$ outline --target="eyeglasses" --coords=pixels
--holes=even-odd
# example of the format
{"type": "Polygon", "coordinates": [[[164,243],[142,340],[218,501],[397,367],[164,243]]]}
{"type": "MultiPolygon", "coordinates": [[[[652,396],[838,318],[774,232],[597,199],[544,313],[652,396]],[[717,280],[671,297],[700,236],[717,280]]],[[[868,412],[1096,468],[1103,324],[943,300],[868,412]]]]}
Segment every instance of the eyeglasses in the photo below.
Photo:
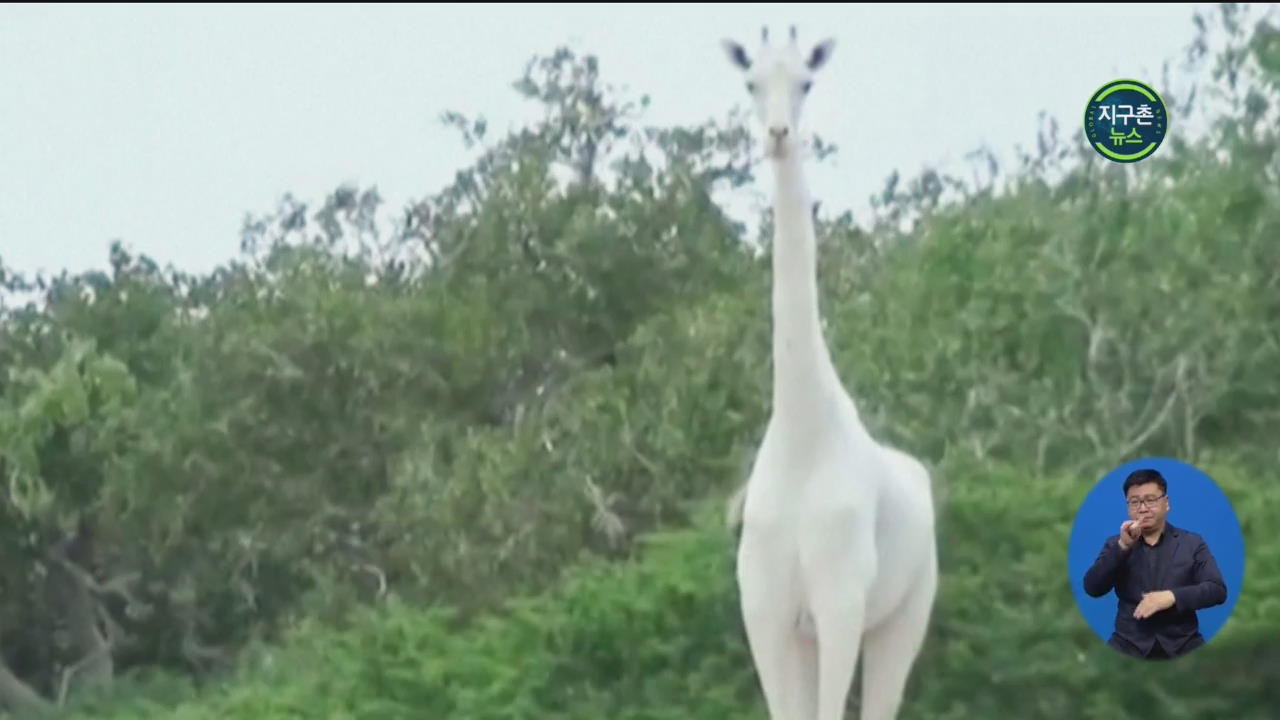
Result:
{"type": "Polygon", "coordinates": [[[1127,504],[1130,509],[1135,509],[1139,507],[1139,505],[1144,505],[1147,507],[1153,507],[1156,502],[1167,495],[1163,494],[1159,496],[1142,498],[1133,498],[1128,500],[1127,504]]]}

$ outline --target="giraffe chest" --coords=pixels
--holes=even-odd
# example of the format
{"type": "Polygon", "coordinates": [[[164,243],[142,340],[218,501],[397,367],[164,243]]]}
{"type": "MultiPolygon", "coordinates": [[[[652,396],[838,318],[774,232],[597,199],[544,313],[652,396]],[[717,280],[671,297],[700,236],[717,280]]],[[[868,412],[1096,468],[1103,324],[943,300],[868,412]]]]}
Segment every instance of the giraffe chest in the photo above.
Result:
{"type": "Polygon", "coordinates": [[[875,485],[858,482],[856,478],[836,467],[818,462],[812,457],[797,457],[794,462],[784,464],[779,472],[760,472],[754,475],[748,487],[743,510],[743,526],[791,540],[828,534],[831,526],[845,526],[866,520],[876,504],[875,485]]]}

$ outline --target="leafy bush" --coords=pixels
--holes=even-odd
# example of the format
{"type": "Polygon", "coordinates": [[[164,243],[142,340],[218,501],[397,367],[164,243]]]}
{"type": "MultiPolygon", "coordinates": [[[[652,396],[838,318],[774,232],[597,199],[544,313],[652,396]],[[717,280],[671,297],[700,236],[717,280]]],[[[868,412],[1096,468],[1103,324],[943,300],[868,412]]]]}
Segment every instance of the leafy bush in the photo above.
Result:
{"type": "MultiPolygon", "coordinates": [[[[297,627],[285,647],[260,650],[232,681],[178,706],[139,703],[87,708],[73,717],[262,720],[305,717],[530,719],[538,718],[647,720],[765,718],[740,623],[733,579],[734,543],[714,506],[690,528],[647,536],[630,562],[589,561],[575,568],[549,593],[508,601],[501,612],[461,623],[453,610],[415,608],[396,600],[361,613],[340,630],[309,620],[297,627]]],[[[1224,466],[1206,468],[1229,495],[1249,494],[1250,502],[1239,504],[1247,551],[1248,578],[1231,620],[1207,647],[1173,663],[1141,667],[1102,644],[1077,611],[1066,574],[1067,541],[1074,510],[1092,483],[1071,476],[1039,477],[971,458],[947,464],[953,492],[938,529],[943,577],[928,640],[909,685],[903,720],[1014,716],[1023,718],[1118,717],[1153,711],[1174,719],[1220,717],[1267,719],[1280,696],[1267,678],[1280,668],[1280,652],[1272,643],[1280,629],[1280,549],[1266,542],[1269,520],[1280,507],[1280,489],[1253,485],[1250,473],[1224,466]],[[1030,489],[1038,502],[1025,502],[1030,489]]]]}

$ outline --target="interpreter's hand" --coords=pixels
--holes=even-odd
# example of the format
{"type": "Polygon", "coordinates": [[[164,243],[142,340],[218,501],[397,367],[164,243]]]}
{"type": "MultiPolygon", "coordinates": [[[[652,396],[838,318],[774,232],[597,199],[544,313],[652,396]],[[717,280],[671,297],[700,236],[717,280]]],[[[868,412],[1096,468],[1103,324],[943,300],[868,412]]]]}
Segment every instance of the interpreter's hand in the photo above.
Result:
{"type": "Polygon", "coordinates": [[[1126,551],[1130,549],[1135,541],[1141,536],[1140,524],[1136,521],[1131,520],[1123,523],[1121,527],[1119,538],[1119,545],[1121,549],[1126,551]]]}
{"type": "Polygon", "coordinates": [[[1137,619],[1144,619],[1169,608],[1175,604],[1175,597],[1170,590],[1159,591],[1144,593],[1142,600],[1134,611],[1133,616],[1137,619]]]}

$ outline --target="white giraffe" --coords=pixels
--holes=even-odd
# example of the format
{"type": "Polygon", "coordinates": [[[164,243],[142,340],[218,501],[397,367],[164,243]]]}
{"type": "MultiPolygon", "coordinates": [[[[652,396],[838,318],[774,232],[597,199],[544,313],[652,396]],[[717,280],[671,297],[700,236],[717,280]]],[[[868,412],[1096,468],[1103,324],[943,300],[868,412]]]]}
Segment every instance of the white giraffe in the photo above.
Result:
{"type": "Polygon", "coordinates": [[[862,662],[861,720],[890,720],[896,717],[908,677],[925,637],[938,584],[933,500],[928,471],[917,459],[872,439],[833,365],[820,325],[816,272],[816,244],[798,131],[801,108],[816,72],[831,57],[833,40],[823,41],[805,55],[798,50],[793,26],[789,43],[771,47],[765,30],[755,59],[733,40],[723,41],[730,60],[746,74],[746,85],[766,132],[766,152],[774,175],[773,308],[773,391],[771,416],[748,479],[731,508],[731,521],[742,520],[737,569],[742,618],[771,720],[842,720],[860,653],[862,662]]]}

